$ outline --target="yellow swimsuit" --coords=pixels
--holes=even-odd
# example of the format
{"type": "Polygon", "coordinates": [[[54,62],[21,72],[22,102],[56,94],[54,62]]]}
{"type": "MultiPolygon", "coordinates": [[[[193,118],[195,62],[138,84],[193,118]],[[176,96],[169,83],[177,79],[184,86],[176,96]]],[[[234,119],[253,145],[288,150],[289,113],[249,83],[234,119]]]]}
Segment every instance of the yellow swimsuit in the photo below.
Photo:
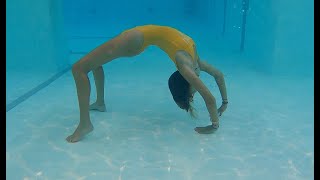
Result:
{"type": "Polygon", "coordinates": [[[175,56],[177,51],[181,50],[185,51],[190,54],[194,61],[196,55],[195,48],[195,44],[193,40],[188,36],[173,28],[165,26],[151,25],[146,25],[144,26],[138,26],[134,28],[130,29],[131,30],[137,30],[143,33],[144,37],[144,41],[143,46],[141,50],[142,52],[147,46],[152,45],[156,45],[168,54],[172,61],[176,64],[175,56]]]}

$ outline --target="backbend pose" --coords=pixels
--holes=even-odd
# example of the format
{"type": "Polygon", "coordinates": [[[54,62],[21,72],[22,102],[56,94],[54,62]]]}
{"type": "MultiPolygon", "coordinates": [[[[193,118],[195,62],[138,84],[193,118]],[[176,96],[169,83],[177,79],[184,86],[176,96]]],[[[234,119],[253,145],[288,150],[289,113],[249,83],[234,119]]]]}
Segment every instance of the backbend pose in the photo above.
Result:
{"type": "Polygon", "coordinates": [[[123,32],[119,35],[99,46],[90,52],[73,65],[72,70],[73,76],[76,84],[78,100],[80,112],[80,122],[74,133],[65,139],[71,143],[78,141],[93,130],[93,126],[90,119],[89,110],[105,111],[104,92],[104,73],[102,65],[120,57],[130,57],[135,56],[144,51],[146,47],[153,45],[157,46],[167,53],[171,60],[175,63],[177,70],[170,77],[168,82],[170,91],[176,104],[181,108],[193,115],[193,108],[190,104],[196,91],[198,91],[203,98],[210,116],[212,124],[204,127],[196,127],[195,129],[198,133],[205,134],[213,133],[219,126],[219,120],[218,115],[221,115],[226,110],[228,101],[227,96],[225,83],[223,74],[217,69],[199,58],[194,41],[190,37],[175,29],[167,26],[150,25],[138,26],[123,32]],[[222,99],[222,104],[218,110],[215,98],[199,77],[200,71],[203,71],[213,76],[219,88],[222,99]],[[97,99],[93,104],[89,105],[90,91],[90,84],[87,73],[93,71],[97,94],[97,99]]]}

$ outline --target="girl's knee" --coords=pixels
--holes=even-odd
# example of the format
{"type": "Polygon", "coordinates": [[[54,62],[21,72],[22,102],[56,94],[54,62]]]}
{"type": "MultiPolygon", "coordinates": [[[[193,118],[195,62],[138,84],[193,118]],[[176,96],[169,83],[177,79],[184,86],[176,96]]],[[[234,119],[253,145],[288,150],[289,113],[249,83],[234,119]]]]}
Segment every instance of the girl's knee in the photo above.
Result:
{"type": "Polygon", "coordinates": [[[88,74],[87,73],[90,71],[86,69],[88,68],[85,68],[84,64],[80,62],[75,63],[72,67],[72,74],[74,75],[78,75],[82,73],[88,74]]]}

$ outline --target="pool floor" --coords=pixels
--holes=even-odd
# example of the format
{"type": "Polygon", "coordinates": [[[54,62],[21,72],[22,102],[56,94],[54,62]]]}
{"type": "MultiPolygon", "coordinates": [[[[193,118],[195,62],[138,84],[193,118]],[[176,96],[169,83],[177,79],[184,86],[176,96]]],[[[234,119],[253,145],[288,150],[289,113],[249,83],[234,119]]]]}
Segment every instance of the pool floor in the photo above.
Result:
{"type": "MultiPolygon", "coordinates": [[[[174,69],[174,65],[166,65],[170,60],[149,59],[146,54],[132,59],[121,60],[105,65],[106,83],[105,88],[107,112],[91,112],[91,118],[95,128],[93,132],[78,143],[69,144],[64,139],[73,132],[79,120],[79,113],[75,85],[70,71],[7,113],[6,128],[6,164],[7,180],[30,179],[77,179],[153,180],[172,180],[243,179],[247,180],[294,179],[304,179],[309,180],[314,178],[314,130],[313,79],[309,78],[292,79],[288,77],[273,77],[247,69],[220,66],[224,73],[229,97],[228,109],[220,119],[220,128],[216,133],[208,135],[197,134],[192,128],[209,124],[209,117],[203,101],[198,93],[195,97],[195,105],[200,119],[193,120],[183,111],[178,108],[173,101],[168,88],[167,81],[174,69]],[[142,68],[149,63],[148,67],[155,62],[155,68],[142,68]]],[[[219,106],[221,102],[218,89],[212,77],[202,73],[201,77],[217,98],[219,106]]],[[[95,92],[94,81],[91,81],[91,102],[94,102],[95,92]]],[[[153,57],[164,58],[163,54],[153,57]]],[[[91,72],[88,77],[93,80],[91,72]]]]}

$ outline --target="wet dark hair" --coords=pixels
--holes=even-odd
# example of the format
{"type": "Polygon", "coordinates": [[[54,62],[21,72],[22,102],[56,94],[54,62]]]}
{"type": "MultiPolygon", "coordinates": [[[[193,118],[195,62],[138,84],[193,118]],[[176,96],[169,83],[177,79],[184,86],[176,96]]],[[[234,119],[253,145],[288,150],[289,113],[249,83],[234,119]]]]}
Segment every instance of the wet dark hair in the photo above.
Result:
{"type": "Polygon", "coordinates": [[[168,81],[169,88],[174,100],[179,106],[180,108],[186,110],[188,113],[189,111],[192,117],[193,115],[193,108],[190,104],[190,103],[192,100],[192,95],[190,92],[190,85],[184,78],[180,73],[179,71],[175,71],[170,77],[168,81]]]}

